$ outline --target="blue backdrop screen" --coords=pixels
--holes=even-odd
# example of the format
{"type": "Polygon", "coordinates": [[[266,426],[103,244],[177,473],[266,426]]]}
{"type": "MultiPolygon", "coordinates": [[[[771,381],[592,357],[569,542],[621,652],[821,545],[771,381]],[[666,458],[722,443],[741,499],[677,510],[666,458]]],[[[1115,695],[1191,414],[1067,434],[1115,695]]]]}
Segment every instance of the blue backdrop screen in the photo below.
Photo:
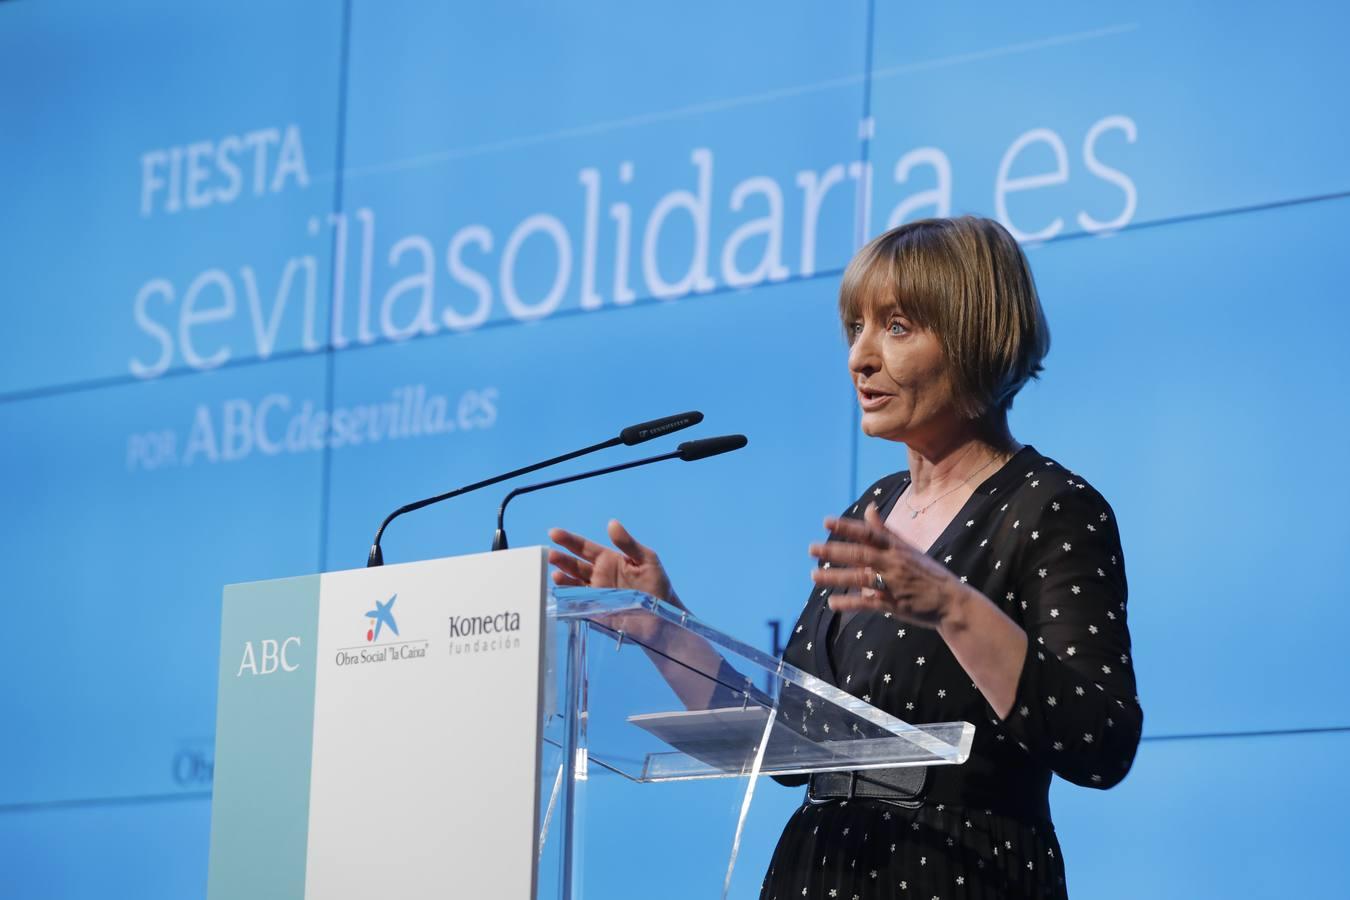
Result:
{"type": "MultiPolygon", "coordinates": [[[[1350,726],[1343,561],[1350,490],[1337,476],[1350,427],[1339,393],[1350,381],[1343,231],[1350,218],[1350,119],[1333,86],[1349,81],[1344,11],[1332,5],[1088,4],[688,3],[661,9],[599,0],[582,5],[370,3],[107,4],[0,2],[0,464],[0,542],[10,640],[0,658],[0,897],[182,897],[205,894],[221,585],[361,565],[375,524],[398,504],[598,439],[629,422],[697,407],[711,433],[746,432],[749,449],[693,469],[653,468],[523,499],[512,507],[513,544],[541,543],[552,523],[597,535],[612,516],[662,552],[684,599],[718,627],[767,645],[766,620],[792,620],[809,588],[807,542],[873,478],[906,466],[904,447],[860,436],[834,304],[841,270],[863,241],[903,220],[969,212],[999,218],[1027,248],[1054,338],[1044,375],[1016,399],[1013,434],[1089,479],[1115,507],[1124,541],[1145,738],[1129,779],[1105,794],[1057,782],[1051,797],[1073,894],[1103,898],[1330,895],[1350,876],[1338,839],[1350,726]]],[[[400,561],[486,549],[498,496],[488,491],[391,526],[386,555],[400,561]]],[[[616,842],[657,814],[692,835],[678,804],[598,787],[616,842]]],[[[798,792],[767,785],[756,802],[742,865],[762,867],[798,792]]],[[[638,873],[619,865],[587,871],[597,896],[621,896],[638,873]]],[[[693,896],[703,877],[672,870],[653,896],[693,896]]]]}

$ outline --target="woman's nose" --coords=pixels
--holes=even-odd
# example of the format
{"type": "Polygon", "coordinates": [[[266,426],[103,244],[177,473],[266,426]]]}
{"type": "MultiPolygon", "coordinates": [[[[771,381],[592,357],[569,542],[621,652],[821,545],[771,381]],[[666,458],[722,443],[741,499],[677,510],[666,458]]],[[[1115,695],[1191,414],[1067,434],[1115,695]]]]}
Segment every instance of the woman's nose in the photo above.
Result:
{"type": "Polygon", "coordinates": [[[870,329],[864,327],[855,337],[849,351],[848,364],[850,371],[856,373],[864,375],[870,375],[879,369],[880,363],[876,348],[876,344],[870,329]]]}

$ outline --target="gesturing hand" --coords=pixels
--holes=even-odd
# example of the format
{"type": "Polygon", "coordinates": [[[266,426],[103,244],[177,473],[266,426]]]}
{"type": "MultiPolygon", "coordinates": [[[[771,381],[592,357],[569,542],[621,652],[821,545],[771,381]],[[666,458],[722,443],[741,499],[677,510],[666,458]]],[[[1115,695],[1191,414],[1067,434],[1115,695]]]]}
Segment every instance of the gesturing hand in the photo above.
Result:
{"type": "Polygon", "coordinates": [[[937,628],[955,605],[955,599],[964,587],[945,567],[885,527],[874,504],[868,504],[862,520],[828,517],[824,525],[838,540],[828,543],[812,544],[809,549],[811,555],[830,564],[830,568],[818,568],[811,574],[816,584],[835,589],[830,598],[830,608],[837,610],[879,610],[918,625],[937,628]]]}
{"type": "MultiPolygon", "coordinates": [[[[616,519],[608,523],[608,534],[617,551],[560,528],[549,529],[549,538],[571,553],[549,550],[549,562],[556,567],[552,574],[553,582],[560,586],[582,586],[625,589],[641,591],[683,609],[683,605],[676,596],[668,576],[655,551],[637,542],[616,519]]],[[[599,621],[616,631],[628,633],[641,643],[650,646],[662,644],[672,633],[660,618],[642,609],[611,614],[600,617],[599,621]]]]}
{"type": "Polygon", "coordinates": [[[611,549],[579,535],[560,528],[549,529],[549,538],[570,552],[549,550],[549,563],[556,567],[552,575],[554,583],[560,586],[583,586],[637,590],[679,606],[670,580],[655,551],[637,542],[617,519],[608,523],[608,535],[616,549],[611,549]]]}

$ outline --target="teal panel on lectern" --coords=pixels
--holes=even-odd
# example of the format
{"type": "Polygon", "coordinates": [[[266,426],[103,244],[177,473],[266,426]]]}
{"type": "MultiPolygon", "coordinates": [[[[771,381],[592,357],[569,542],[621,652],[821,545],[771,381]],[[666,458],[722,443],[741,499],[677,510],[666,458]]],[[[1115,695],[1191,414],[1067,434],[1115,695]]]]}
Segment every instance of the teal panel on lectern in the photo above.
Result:
{"type": "Polygon", "coordinates": [[[226,587],[223,611],[211,855],[207,895],[209,899],[294,900],[304,897],[320,580],[318,575],[226,587]]]}

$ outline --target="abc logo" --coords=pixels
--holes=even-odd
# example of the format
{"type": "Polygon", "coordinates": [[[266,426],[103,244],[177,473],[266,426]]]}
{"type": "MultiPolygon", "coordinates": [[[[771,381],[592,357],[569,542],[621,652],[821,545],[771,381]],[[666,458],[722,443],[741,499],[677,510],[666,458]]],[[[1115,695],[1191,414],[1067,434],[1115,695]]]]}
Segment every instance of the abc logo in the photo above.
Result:
{"type": "Polygon", "coordinates": [[[302,641],[296,636],[290,636],[281,641],[266,639],[259,641],[257,649],[252,641],[245,642],[242,658],[235,677],[241,677],[246,673],[252,676],[263,676],[272,674],[278,671],[289,672],[297,671],[299,664],[289,661],[288,653],[293,647],[298,649],[302,641]]]}

